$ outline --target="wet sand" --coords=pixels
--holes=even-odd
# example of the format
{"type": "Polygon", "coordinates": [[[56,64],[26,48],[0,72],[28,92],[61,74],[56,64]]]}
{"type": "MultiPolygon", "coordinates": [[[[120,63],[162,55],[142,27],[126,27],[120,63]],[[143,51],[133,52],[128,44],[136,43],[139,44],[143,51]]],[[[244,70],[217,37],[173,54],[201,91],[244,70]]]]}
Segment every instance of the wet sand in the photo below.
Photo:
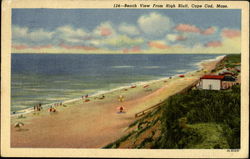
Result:
{"type": "Polygon", "coordinates": [[[65,104],[67,106],[56,106],[57,112],[55,113],[48,112],[48,110],[43,110],[38,114],[30,113],[24,115],[25,118],[12,117],[11,122],[11,147],[40,148],[100,148],[118,139],[126,133],[124,130],[128,127],[128,125],[136,120],[135,114],[145,109],[155,105],[166,99],[170,96],[175,94],[194,83],[196,81],[203,75],[211,71],[220,60],[215,61],[203,62],[203,71],[196,71],[185,74],[185,77],[181,78],[177,76],[171,79],[164,79],[141,85],[137,85],[136,88],[132,88],[128,87],[127,90],[122,89],[104,94],[105,98],[101,99],[89,97],[90,101],[88,102],[81,100],[65,104]],[[24,126],[20,129],[14,127],[14,124],[19,121],[23,122],[24,126]],[[124,113],[118,113],[117,107],[122,106],[125,108],[124,113]],[[122,94],[124,97],[124,101],[120,102],[117,98],[122,94]],[[150,85],[146,88],[144,88],[145,85],[150,85]]]}

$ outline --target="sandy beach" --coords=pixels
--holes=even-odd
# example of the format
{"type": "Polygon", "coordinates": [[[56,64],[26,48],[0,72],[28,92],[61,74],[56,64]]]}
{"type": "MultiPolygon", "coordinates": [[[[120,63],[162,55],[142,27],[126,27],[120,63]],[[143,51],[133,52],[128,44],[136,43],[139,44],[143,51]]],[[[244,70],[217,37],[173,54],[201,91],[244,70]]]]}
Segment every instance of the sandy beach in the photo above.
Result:
{"type": "Polygon", "coordinates": [[[100,148],[118,139],[126,133],[124,130],[128,127],[129,124],[136,120],[135,114],[143,110],[153,106],[168,98],[170,96],[179,92],[200,79],[201,76],[211,71],[221,59],[218,59],[213,61],[209,61],[202,63],[203,70],[186,73],[184,78],[176,76],[170,79],[169,78],[151,82],[142,85],[138,85],[134,88],[129,87],[125,89],[116,90],[112,92],[105,93],[103,99],[92,97],[87,98],[91,101],[85,102],[84,100],[80,100],[64,104],[64,106],[59,106],[55,107],[58,112],[52,113],[45,109],[36,114],[32,112],[24,115],[24,118],[12,117],[11,122],[11,147],[56,148],[100,148]],[[14,127],[14,124],[20,120],[25,125],[20,129],[14,127]],[[125,108],[123,113],[118,113],[117,107],[122,106],[125,108]],[[124,96],[124,101],[120,102],[118,98],[120,95],[124,96]],[[143,87],[148,84],[147,88],[143,87]]]}

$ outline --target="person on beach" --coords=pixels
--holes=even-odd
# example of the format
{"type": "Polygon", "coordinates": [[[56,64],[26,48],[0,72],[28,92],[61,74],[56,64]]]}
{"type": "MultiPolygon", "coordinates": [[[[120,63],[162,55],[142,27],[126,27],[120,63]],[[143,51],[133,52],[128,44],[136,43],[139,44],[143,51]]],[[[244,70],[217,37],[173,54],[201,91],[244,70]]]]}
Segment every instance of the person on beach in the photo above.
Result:
{"type": "Polygon", "coordinates": [[[99,99],[104,99],[105,97],[103,94],[100,98],[99,96],[99,99]]]}
{"type": "Polygon", "coordinates": [[[52,112],[56,112],[56,109],[54,108],[52,108],[52,112]]]}
{"type": "Polygon", "coordinates": [[[121,106],[120,109],[120,113],[122,113],[124,108],[121,106]]]}
{"type": "Polygon", "coordinates": [[[50,112],[52,111],[52,106],[49,106],[51,107],[47,110],[50,112]]]}
{"type": "Polygon", "coordinates": [[[120,107],[117,107],[118,113],[117,111],[118,114],[125,113],[124,109],[125,110],[126,109],[122,106],[118,106],[120,107]]]}
{"type": "Polygon", "coordinates": [[[39,111],[42,110],[42,104],[40,102],[38,106],[39,107],[39,111]]]}
{"type": "Polygon", "coordinates": [[[51,106],[50,105],[49,112],[56,112],[56,109],[51,106]]]}

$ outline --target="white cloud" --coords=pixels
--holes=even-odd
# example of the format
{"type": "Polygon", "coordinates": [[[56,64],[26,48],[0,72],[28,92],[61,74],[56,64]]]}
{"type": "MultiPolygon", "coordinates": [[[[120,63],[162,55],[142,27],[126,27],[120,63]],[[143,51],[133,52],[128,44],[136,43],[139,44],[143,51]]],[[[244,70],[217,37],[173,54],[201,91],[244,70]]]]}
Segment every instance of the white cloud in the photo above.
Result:
{"type": "Polygon", "coordinates": [[[61,26],[63,27],[58,27],[55,32],[55,38],[54,36],[55,41],[59,41],[59,42],[61,41],[66,42],[71,44],[74,43],[80,44],[78,43],[84,43],[85,38],[89,36],[87,32],[83,29],[79,28],[76,29],[70,26],[61,26]]]}
{"type": "Polygon", "coordinates": [[[123,23],[119,26],[118,30],[122,33],[124,33],[132,36],[137,35],[140,33],[137,27],[136,26],[124,23],[123,23]]]}
{"type": "Polygon", "coordinates": [[[112,22],[107,22],[109,21],[105,22],[102,23],[94,29],[92,34],[96,37],[102,37],[115,36],[116,34],[116,32],[112,24],[110,23],[112,22]]]}
{"type": "Polygon", "coordinates": [[[167,37],[166,35],[167,40],[172,41],[172,42],[176,41],[178,35],[174,34],[167,34],[167,37]]]}
{"type": "Polygon", "coordinates": [[[139,45],[144,43],[144,40],[141,38],[131,38],[125,35],[121,35],[111,38],[106,39],[102,41],[102,43],[108,46],[111,46],[112,48],[116,48],[120,49],[118,48],[130,47],[139,45]]]}
{"type": "Polygon", "coordinates": [[[39,29],[33,32],[30,32],[29,34],[29,38],[34,41],[41,41],[49,39],[51,39],[54,33],[52,32],[48,32],[42,29],[39,29]]]}
{"type": "Polygon", "coordinates": [[[158,13],[153,12],[148,15],[144,15],[139,18],[138,20],[138,24],[141,30],[146,34],[152,36],[164,36],[167,31],[170,30],[173,25],[172,21],[166,16],[162,15],[158,13]]]}
{"type": "Polygon", "coordinates": [[[56,32],[57,32],[63,36],[64,37],[70,37],[68,38],[75,37],[82,37],[87,35],[87,33],[82,29],[77,28],[79,29],[72,28],[71,26],[63,26],[58,28],[57,27],[56,32]]]}
{"type": "Polygon", "coordinates": [[[25,27],[13,26],[12,29],[12,39],[16,42],[23,43],[27,42],[28,43],[42,43],[46,41],[51,39],[54,33],[46,31],[43,29],[32,30],[32,31],[25,27]]]}
{"type": "Polygon", "coordinates": [[[27,36],[28,32],[28,28],[26,27],[13,26],[12,29],[12,38],[22,38],[26,36],[27,36]]]}

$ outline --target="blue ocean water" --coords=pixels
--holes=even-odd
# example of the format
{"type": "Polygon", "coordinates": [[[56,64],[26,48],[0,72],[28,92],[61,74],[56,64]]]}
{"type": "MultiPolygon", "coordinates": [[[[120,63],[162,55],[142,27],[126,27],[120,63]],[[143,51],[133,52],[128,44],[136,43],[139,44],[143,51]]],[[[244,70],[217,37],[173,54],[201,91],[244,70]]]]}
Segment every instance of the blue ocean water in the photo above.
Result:
{"type": "Polygon", "coordinates": [[[86,94],[94,94],[103,91],[108,91],[118,87],[129,85],[133,83],[159,79],[160,78],[169,77],[178,74],[182,74],[191,71],[199,69],[199,65],[196,63],[206,60],[213,59],[222,55],[188,54],[137,54],[135,55],[113,54],[42,54],[11,54],[11,111],[16,111],[32,107],[38,103],[46,104],[51,103],[64,101],[75,98],[78,98],[86,94]]]}

